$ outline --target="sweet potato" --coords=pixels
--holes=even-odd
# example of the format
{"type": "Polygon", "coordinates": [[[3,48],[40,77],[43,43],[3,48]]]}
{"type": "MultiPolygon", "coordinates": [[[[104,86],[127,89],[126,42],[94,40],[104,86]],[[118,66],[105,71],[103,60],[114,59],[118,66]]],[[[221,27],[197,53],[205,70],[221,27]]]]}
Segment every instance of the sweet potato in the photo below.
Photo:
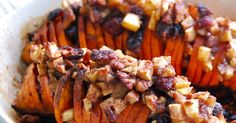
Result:
{"type": "Polygon", "coordinates": [[[122,45],[123,35],[121,34],[115,37],[115,44],[117,49],[123,49],[122,45]]]}
{"type": "Polygon", "coordinates": [[[87,48],[86,38],[85,37],[85,29],[84,25],[85,25],[83,16],[81,14],[78,18],[78,25],[77,23],[78,27],[78,31],[79,41],[80,48],[87,48]]]}
{"type": "Polygon", "coordinates": [[[37,77],[39,78],[38,79],[40,84],[40,92],[42,100],[42,102],[43,106],[46,111],[54,113],[53,112],[53,101],[52,92],[51,94],[50,89],[48,85],[49,81],[48,77],[46,76],[48,75],[41,75],[37,77]]]}
{"type": "Polygon", "coordinates": [[[91,118],[90,123],[100,123],[101,121],[102,113],[101,109],[99,105],[95,105],[95,107],[93,107],[91,114],[91,118]]]}
{"type": "Polygon", "coordinates": [[[134,106],[130,112],[126,120],[126,123],[135,123],[135,121],[139,115],[141,111],[143,106],[142,102],[136,102],[134,105],[134,106]]]}
{"type": "Polygon", "coordinates": [[[110,123],[110,122],[104,111],[102,109],[102,112],[101,123],[110,123]]]}
{"type": "Polygon", "coordinates": [[[123,110],[116,121],[116,123],[125,123],[126,119],[127,119],[129,114],[133,108],[134,106],[134,104],[131,104],[127,106],[125,110],[123,110]]]}
{"type": "Polygon", "coordinates": [[[44,24],[43,25],[40,29],[40,31],[39,31],[42,43],[42,44],[46,44],[44,43],[48,42],[47,31],[48,33],[48,28],[46,23],[44,24]]]}
{"type": "Polygon", "coordinates": [[[151,46],[152,58],[155,57],[157,57],[161,55],[161,47],[159,38],[157,37],[154,31],[152,31],[151,34],[151,45],[150,43],[151,46]]]}
{"type": "Polygon", "coordinates": [[[203,66],[201,62],[199,60],[198,62],[195,74],[193,79],[193,83],[194,83],[198,84],[202,77],[203,71],[203,66]]]}
{"type": "Polygon", "coordinates": [[[181,47],[181,43],[182,42],[180,37],[177,37],[175,40],[175,45],[174,49],[171,54],[171,65],[175,68],[176,68],[176,64],[175,64],[177,56],[178,55],[180,50],[183,50],[179,48],[181,47]]]}
{"type": "Polygon", "coordinates": [[[83,81],[79,79],[76,79],[75,81],[74,88],[73,97],[74,113],[75,122],[78,123],[82,123],[83,117],[82,118],[83,114],[83,103],[82,99],[83,99],[85,95],[84,84],[83,86],[83,81]]]}
{"type": "Polygon", "coordinates": [[[149,59],[150,60],[152,58],[151,53],[151,45],[150,47],[151,43],[151,30],[147,29],[145,29],[143,40],[142,46],[142,50],[144,59],[149,59]]]}
{"type": "Polygon", "coordinates": [[[112,49],[116,49],[114,40],[112,35],[105,31],[104,32],[105,42],[106,46],[107,46],[112,49]]]}
{"type": "Polygon", "coordinates": [[[39,32],[35,32],[33,37],[33,41],[34,41],[38,44],[42,44],[41,41],[40,35],[39,32]]]}
{"type": "Polygon", "coordinates": [[[144,104],[138,116],[135,121],[135,123],[146,123],[149,115],[151,112],[151,110],[145,105],[144,104]]]}
{"type": "Polygon", "coordinates": [[[70,72],[68,72],[60,78],[58,82],[54,96],[54,112],[55,118],[57,122],[58,123],[62,123],[62,112],[67,109],[71,107],[72,107],[71,101],[72,97],[72,91],[71,93],[72,89],[72,88],[69,76],[70,76],[70,72]]]}
{"type": "Polygon", "coordinates": [[[82,111],[83,109],[83,118],[82,123],[90,123],[91,113],[90,111],[86,111],[83,107],[82,111]]]}
{"type": "Polygon", "coordinates": [[[236,91],[236,81],[235,83],[236,79],[236,76],[235,78],[236,75],[234,75],[235,76],[231,79],[230,84],[230,88],[234,91],[236,91]]]}
{"type": "Polygon", "coordinates": [[[35,44],[35,42],[29,42],[31,43],[27,43],[23,49],[22,52],[21,57],[24,62],[28,64],[32,62],[32,60],[30,56],[30,50],[31,46],[35,44]]]}
{"type": "Polygon", "coordinates": [[[179,52],[178,52],[175,64],[175,67],[177,75],[182,75],[182,62],[185,49],[186,43],[183,41],[181,41],[181,43],[179,47],[179,52]]]}
{"type": "MultiPolygon", "coordinates": [[[[228,87],[232,87],[230,88],[234,87],[232,85],[235,83],[236,79],[236,73],[233,77],[228,80],[227,80],[223,82],[224,86],[228,87]]],[[[236,88],[234,89],[235,91],[236,89],[236,88]]]]}
{"type": "Polygon", "coordinates": [[[58,21],[55,21],[55,29],[58,42],[58,45],[61,46],[71,46],[72,45],[70,41],[68,39],[65,34],[62,23],[59,19],[58,21]]]}
{"type": "Polygon", "coordinates": [[[167,42],[164,53],[165,56],[171,56],[175,46],[175,42],[176,43],[174,39],[170,38],[166,40],[168,41],[165,42],[167,42]]]}
{"type": "Polygon", "coordinates": [[[51,42],[55,42],[58,46],[57,38],[56,37],[55,28],[53,22],[49,22],[48,27],[48,41],[51,42]]]}
{"type": "Polygon", "coordinates": [[[36,85],[36,74],[34,72],[35,66],[33,63],[29,65],[27,69],[26,74],[24,77],[23,84],[21,89],[16,97],[12,106],[13,106],[13,108],[21,113],[38,113],[44,114],[48,113],[44,111],[43,106],[39,99],[39,93],[37,92],[36,85]]]}
{"type": "Polygon", "coordinates": [[[198,56],[198,50],[201,45],[202,45],[203,41],[203,39],[199,37],[198,36],[195,40],[195,42],[193,46],[193,49],[189,64],[188,67],[189,65],[187,72],[187,74],[189,81],[193,81],[194,76],[197,68],[198,62],[198,58],[197,60],[198,56]]]}
{"type": "Polygon", "coordinates": [[[97,47],[97,40],[95,30],[93,23],[89,20],[87,20],[86,23],[86,39],[88,46],[89,49],[96,49],[97,47]]]}
{"type": "Polygon", "coordinates": [[[103,33],[103,31],[100,25],[99,24],[95,24],[95,29],[96,33],[97,41],[98,48],[100,48],[104,45],[105,45],[103,33]]]}

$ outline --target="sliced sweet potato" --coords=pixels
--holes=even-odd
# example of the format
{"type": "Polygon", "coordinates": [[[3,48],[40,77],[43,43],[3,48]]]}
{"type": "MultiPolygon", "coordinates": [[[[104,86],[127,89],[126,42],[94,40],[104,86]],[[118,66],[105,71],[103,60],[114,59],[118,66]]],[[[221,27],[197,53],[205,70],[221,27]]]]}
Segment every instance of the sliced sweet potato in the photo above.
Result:
{"type": "Polygon", "coordinates": [[[194,83],[199,83],[200,79],[201,80],[203,72],[203,66],[201,62],[199,60],[198,63],[195,74],[193,80],[194,83]]]}
{"type": "Polygon", "coordinates": [[[36,74],[34,72],[35,66],[33,63],[29,65],[27,69],[26,74],[24,77],[23,84],[21,89],[16,97],[12,106],[13,106],[13,108],[21,113],[33,113],[31,114],[37,113],[42,114],[44,114],[48,113],[44,111],[43,106],[39,99],[39,93],[37,92],[36,85],[36,74]]]}
{"type": "Polygon", "coordinates": [[[151,45],[150,47],[151,43],[151,30],[147,29],[146,29],[144,33],[143,41],[142,46],[142,50],[144,59],[149,59],[150,60],[152,58],[151,53],[150,49],[151,51],[151,45]]]}
{"type": "Polygon", "coordinates": [[[45,44],[48,40],[47,34],[48,30],[47,24],[46,23],[44,24],[43,25],[40,29],[39,31],[42,43],[43,44],[45,44]]]}
{"type": "Polygon", "coordinates": [[[134,106],[134,104],[131,104],[127,106],[125,110],[122,111],[120,115],[119,114],[117,121],[116,119],[116,123],[125,123],[125,122],[127,119],[129,114],[133,108],[134,106]]]}
{"type": "Polygon", "coordinates": [[[71,107],[72,107],[71,101],[72,99],[72,88],[69,76],[70,76],[70,72],[68,72],[60,78],[58,82],[54,96],[54,112],[55,118],[57,122],[57,123],[61,123],[63,122],[62,119],[62,112],[67,109],[71,107]]]}
{"type": "Polygon", "coordinates": [[[123,39],[123,35],[121,34],[115,37],[115,44],[117,49],[123,49],[122,44],[123,39]]]}
{"type": "Polygon", "coordinates": [[[112,35],[105,31],[104,30],[104,34],[105,42],[106,46],[107,46],[112,49],[116,49],[114,40],[112,35]]]}
{"type": "Polygon", "coordinates": [[[135,121],[139,115],[141,111],[143,106],[142,102],[136,102],[134,105],[134,106],[130,112],[127,119],[126,118],[126,123],[135,123],[135,121]]]}
{"type": "Polygon", "coordinates": [[[30,56],[30,50],[31,46],[35,44],[35,42],[29,42],[31,43],[27,43],[23,49],[22,52],[21,57],[24,62],[28,64],[32,62],[32,60],[30,56]]]}
{"type": "Polygon", "coordinates": [[[166,47],[164,53],[165,56],[171,56],[175,46],[175,42],[176,43],[174,39],[171,38],[167,39],[166,43],[167,41],[166,47]]]}
{"type": "Polygon", "coordinates": [[[49,22],[48,27],[48,40],[51,42],[55,42],[58,46],[57,38],[56,37],[55,28],[53,22],[49,22]]]}
{"type": "Polygon", "coordinates": [[[82,123],[83,119],[83,103],[82,99],[83,99],[85,95],[84,84],[83,86],[83,81],[79,80],[81,79],[76,79],[75,81],[74,88],[73,97],[74,113],[75,122],[78,123],[82,123]]]}
{"type": "Polygon", "coordinates": [[[198,57],[198,50],[201,45],[202,45],[203,41],[203,39],[199,37],[198,36],[195,40],[195,42],[193,46],[193,49],[189,64],[188,66],[189,66],[187,70],[187,74],[189,81],[193,81],[194,76],[197,68],[198,62],[197,55],[198,57]]]}
{"type": "Polygon", "coordinates": [[[91,114],[91,118],[90,123],[100,123],[101,121],[102,113],[101,109],[99,105],[95,105],[95,107],[93,107],[91,114]]]}
{"type": "Polygon", "coordinates": [[[236,77],[233,77],[230,82],[230,88],[234,91],[236,91],[236,85],[235,80],[236,82],[236,77]]]}
{"type": "Polygon", "coordinates": [[[110,123],[110,122],[107,116],[103,110],[102,111],[101,123],[110,123]]]}
{"type": "Polygon", "coordinates": [[[177,54],[178,55],[180,50],[183,50],[179,48],[181,47],[181,43],[182,42],[180,37],[177,37],[175,40],[175,45],[174,49],[171,54],[171,65],[175,68],[176,68],[176,64],[175,63],[177,58],[177,54]]]}
{"type": "Polygon", "coordinates": [[[78,18],[78,25],[77,23],[78,27],[78,32],[79,40],[80,48],[87,48],[86,38],[85,37],[85,29],[84,25],[85,27],[84,19],[82,15],[81,14],[78,18]]]}
{"type": "Polygon", "coordinates": [[[95,24],[95,29],[96,33],[97,41],[98,48],[100,48],[105,45],[103,33],[103,31],[100,25],[99,24],[95,24]]]}
{"type": "Polygon", "coordinates": [[[185,49],[186,43],[183,41],[181,41],[181,43],[179,47],[179,52],[178,52],[175,64],[175,67],[177,75],[182,75],[182,62],[185,49]]]}
{"type": "Polygon", "coordinates": [[[135,123],[146,123],[149,115],[151,112],[151,110],[145,105],[144,104],[138,116],[135,121],[135,123]]]}
{"type": "Polygon", "coordinates": [[[160,42],[159,38],[156,36],[156,35],[154,31],[152,31],[151,34],[151,44],[152,58],[154,57],[158,57],[161,56],[161,50],[160,45],[161,47],[160,42]]]}
{"type": "Polygon", "coordinates": [[[89,20],[87,20],[86,23],[86,38],[87,44],[89,49],[96,49],[97,47],[97,42],[95,30],[93,23],[89,20]]]}
{"type": "Polygon", "coordinates": [[[55,21],[55,30],[58,42],[58,45],[61,46],[71,46],[72,44],[71,43],[66,36],[63,28],[62,22],[59,20],[57,21],[55,21]]]}
{"type": "Polygon", "coordinates": [[[90,111],[86,111],[83,107],[83,118],[82,123],[90,123],[91,113],[90,111]]]}
{"type": "MultiPolygon", "coordinates": [[[[224,86],[228,87],[232,87],[232,86],[236,81],[236,73],[232,78],[228,80],[223,82],[224,86]]],[[[236,89],[236,88],[234,89],[235,91],[236,89]]]]}
{"type": "Polygon", "coordinates": [[[53,113],[54,109],[53,108],[53,101],[52,92],[51,94],[50,89],[48,85],[49,81],[48,77],[46,76],[48,75],[40,75],[42,76],[38,76],[38,78],[40,85],[40,92],[42,100],[42,103],[45,110],[49,112],[53,113]]]}

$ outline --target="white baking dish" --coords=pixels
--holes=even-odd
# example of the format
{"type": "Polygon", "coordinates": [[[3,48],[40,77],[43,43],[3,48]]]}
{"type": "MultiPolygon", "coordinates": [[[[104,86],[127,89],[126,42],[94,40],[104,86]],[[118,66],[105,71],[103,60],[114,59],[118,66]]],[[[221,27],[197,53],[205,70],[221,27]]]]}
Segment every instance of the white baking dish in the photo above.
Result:
{"type": "MultiPolygon", "coordinates": [[[[34,29],[36,24],[40,22],[45,14],[52,9],[60,6],[60,0],[33,0],[29,4],[9,15],[5,17],[0,20],[0,116],[8,123],[15,122],[19,121],[17,115],[11,107],[12,102],[15,97],[17,90],[13,85],[14,82],[21,82],[21,70],[24,66],[20,58],[21,51],[24,44],[24,38],[27,32],[34,29]]],[[[216,16],[220,16],[228,17],[232,19],[236,19],[236,9],[234,8],[236,4],[236,0],[185,0],[186,3],[190,1],[192,2],[203,3],[207,5],[213,11],[216,16]]]]}

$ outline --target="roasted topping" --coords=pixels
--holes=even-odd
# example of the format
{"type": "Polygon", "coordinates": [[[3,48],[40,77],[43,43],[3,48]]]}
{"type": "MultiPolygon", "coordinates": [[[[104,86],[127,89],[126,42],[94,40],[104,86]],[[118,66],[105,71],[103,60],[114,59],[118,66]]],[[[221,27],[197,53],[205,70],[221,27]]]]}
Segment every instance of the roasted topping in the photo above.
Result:
{"type": "Polygon", "coordinates": [[[58,8],[59,9],[55,9],[49,13],[48,18],[48,20],[53,21],[58,17],[61,16],[63,16],[64,13],[62,9],[58,8]]]}
{"type": "Polygon", "coordinates": [[[160,38],[166,39],[173,36],[174,37],[181,35],[183,31],[181,26],[179,25],[181,24],[168,24],[164,22],[159,21],[161,22],[158,22],[157,27],[157,33],[160,38]]]}
{"type": "Polygon", "coordinates": [[[153,63],[151,61],[147,60],[143,60],[139,61],[139,64],[137,70],[137,76],[145,80],[151,80],[152,79],[153,71],[154,71],[153,67],[153,63]]]}
{"type": "Polygon", "coordinates": [[[106,31],[112,35],[115,36],[120,34],[123,30],[122,25],[121,27],[122,18],[120,17],[115,17],[110,20],[105,22],[103,26],[105,30],[106,31]]]}
{"type": "Polygon", "coordinates": [[[150,88],[153,84],[153,82],[151,81],[141,79],[137,79],[136,82],[135,89],[140,92],[144,92],[150,88]]]}
{"type": "Polygon", "coordinates": [[[174,77],[164,77],[154,76],[153,79],[153,81],[155,88],[166,91],[171,91],[169,90],[173,89],[173,85],[174,77]]]}
{"type": "Polygon", "coordinates": [[[124,72],[119,71],[118,70],[117,75],[122,83],[126,85],[126,87],[130,90],[135,86],[136,80],[135,76],[130,75],[124,72]]]}
{"type": "Polygon", "coordinates": [[[80,49],[69,47],[63,47],[62,53],[62,57],[66,59],[73,60],[77,60],[82,58],[84,54],[84,51],[80,49]]]}
{"type": "Polygon", "coordinates": [[[105,64],[111,61],[111,60],[116,58],[116,57],[113,51],[109,50],[92,50],[91,57],[92,60],[98,62],[102,64],[105,64]]]}
{"type": "Polygon", "coordinates": [[[214,116],[218,116],[222,114],[223,114],[224,109],[223,109],[221,104],[217,102],[214,107],[212,113],[214,116]]]}
{"type": "Polygon", "coordinates": [[[139,93],[134,91],[133,89],[132,91],[131,91],[126,95],[125,100],[128,104],[132,104],[138,101],[139,101],[139,97],[140,97],[139,93]]]}
{"type": "Polygon", "coordinates": [[[121,24],[122,24],[123,27],[134,32],[137,32],[140,27],[141,23],[140,17],[138,15],[131,13],[127,13],[123,20],[121,24]]]}
{"type": "Polygon", "coordinates": [[[167,56],[163,56],[154,58],[153,57],[153,61],[152,59],[154,66],[154,70],[155,74],[156,74],[162,77],[171,77],[176,75],[174,74],[176,74],[174,69],[172,65],[171,67],[171,58],[167,56]]]}
{"type": "Polygon", "coordinates": [[[143,41],[143,31],[139,30],[141,31],[139,31],[135,33],[131,33],[130,37],[129,38],[126,43],[128,49],[135,52],[139,52],[141,47],[141,45],[143,41]]]}

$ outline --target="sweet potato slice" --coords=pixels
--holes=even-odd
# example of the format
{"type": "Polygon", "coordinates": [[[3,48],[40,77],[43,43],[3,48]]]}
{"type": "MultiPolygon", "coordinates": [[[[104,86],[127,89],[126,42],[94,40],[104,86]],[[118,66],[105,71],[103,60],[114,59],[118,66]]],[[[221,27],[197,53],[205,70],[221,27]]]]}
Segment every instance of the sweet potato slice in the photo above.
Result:
{"type": "Polygon", "coordinates": [[[193,46],[193,50],[192,53],[188,67],[187,72],[187,74],[189,81],[193,81],[195,73],[197,68],[198,62],[197,55],[198,57],[198,50],[201,45],[202,45],[203,41],[203,39],[199,37],[198,36],[195,40],[195,42],[193,46]]]}
{"type": "Polygon", "coordinates": [[[50,90],[49,85],[48,87],[49,80],[47,76],[48,75],[40,75],[42,76],[38,76],[38,78],[40,85],[40,90],[42,101],[43,106],[46,111],[53,113],[54,109],[53,108],[53,98],[51,93],[50,90]]]}
{"type": "Polygon", "coordinates": [[[136,102],[134,105],[134,106],[130,112],[126,120],[126,123],[135,123],[135,121],[139,115],[141,111],[143,106],[142,102],[136,102]]]}
{"type": "MultiPolygon", "coordinates": [[[[223,82],[224,86],[228,87],[232,87],[232,86],[236,81],[236,73],[233,77],[228,80],[227,80],[223,82]]],[[[236,89],[236,88],[234,89],[235,91],[236,89]]]]}
{"type": "Polygon", "coordinates": [[[231,79],[230,84],[230,88],[234,91],[236,91],[236,81],[235,83],[236,79],[236,76],[235,78],[236,75],[234,75],[235,76],[231,79]]]}
{"type": "Polygon", "coordinates": [[[82,123],[83,119],[83,103],[82,99],[83,99],[85,95],[84,84],[83,86],[83,81],[79,79],[76,79],[75,81],[74,88],[73,97],[74,113],[75,122],[78,123],[82,123]]]}
{"type": "Polygon", "coordinates": [[[65,34],[62,23],[60,20],[56,20],[58,21],[55,21],[55,28],[56,34],[58,41],[58,45],[61,46],[72,46],[71,42],[69,41],[65,34]]]}
{"type": "Polygon", "coordinates": [[[164,53],[165,56],[171,56],[175,46],[175,42],[176,43],[174,39],[171,38],[167,39],[166,43],[167,41],[166,47],[164,53]]]}
{"type": "Polygon", "coordinates": [[[110,123],[110,122],[104,111],[102,109],[102,112],[101,123],[110,123]]]}
{"type": "Polygon", "coordinates": [[[123,49],[122,45],[123,35],[121,34],[115,37],[115,44],[117,49],[123,49]]]}
{"type": "Polygon", "coordinates": [[[90,111],[86,111],[83,107],[82,111],[83,109],[83,118],[82,123],[90,123],[91,113],[90,111]]]}
{"type": "Polygon", "coordinates": [[[116,119],[116,123],[125,123],[126,119],[127,119],[129,114],[133,108],[134,106],[134,104],[131,104],[127,106],[125,110],[122,111],[120,115],[119,114],[117,121],[116,119]]]}
{"type": "Polygon", "coordinates": [[[31,46],[35,44],[35,42],[29,42],[31,43],[27,43],[23,49],[22,52],[21,57],[24,62],[28,64],[32,62],[32,60],[30,56],[30,52],[31,46]]]}
{"type": "Polygon", "coordinates": [[[105,45],[103,33],[103,31],[100,25],[99,24],[95,24],[95,29],[96,33],[97,41],[98,48],[100,48],[105,45]]]}
{"type": "Polygon", "coordinates": [[[203,67],[201,62],[199,60],[198,62],[197,69],[196,70],[193,81],[195,83],[199,83],[200,79],[201,80],[203,72],[203,67]]]}
{"type": "Polygon", "coordinates": [[[152,58],[155,57],[159,57],[161,54],[160,40],[156,35],[154,31],[152,31],[151,34],[151,44],[152,58]]]}
{"type": "Polygon", "coordinates": [[[145,105],[144,104],[138,116],[135,121],[135,123],[146,123],[149,115],[151,112],[151,110],[145,105]]]}
{"type": "Polygon", "coordinates": [[[99,105],[95,105],[95,107],[93,107],[91,114],[91,118],[90,123],[100,123],[101,121],[102,113],[101,109],[99,105]]]}
{"type": "Polygon", "coordinates": [[[116,49],[114,40],[112,35],[105,31],[104,32],[105,42],[106,46],[107,46],[112,49],[116,49]]]}
{"type": "Polygon", "coordinates": [[[150,60],[152,58],[151,53],[151,45],[150,47],[151,43],[151,30],[147,29],[146,29],[144,33],[143,41],[142,46],[142,50],[144,59],[149,59],[150,60]]]}
{"type": "Polygon", "coordinates": [[[40,31],[40,35],[42,43],[42,44],[46,44],[44,43],[48,42],[47,31],[48,33],[48,28],[46,23],[44,24],[43,24],[42,28],[41,26],[39,33],[40,31]]]}
{"type": "Polygon", "coordinates": [[[97,42],[95,30],[93,23],[89,20],[87,20],[86,23],[86,39],[88,46],[89,49],[96,49],[97,47],[97,42]]]}
{"type": "Polygon", "coordinates": [[[48,27],[48,41],[51,42],[55,42],[58,46],[57,38],[56,37],[55,28],[53,22],[49,22],[48,27]]]}
{"type": "Polygon", "coordinates": [[[13,106],[13,108],[21,113],[28,113],[32,114],[37,113],[41,114],[45,114],[48,113],[43,110],[43,106],[39,99],[39,93],[37,92],[36,85],[36,74],[34,72],[35,66],[33,63],[29,65],[27,69],[26,74],[24,77],[23,84],[21,89],[16,97],[12,106],[13,106]]]}
{"type": "Polygon", "coordinates": [[[83,16],[81,14],[78,18],[78,25],[77,23],[78,27],[78,32],[79,40],[80,48],[87,48],[87,45],[85,35],[85,29],[84,25],[85,25],[83,16]]]}
{"type": "Polygon", "coordinates": [[[175,67],[177,75],[182,75],[182,61],[185,49],[186,43],[183,41],[181,41],[181,43],[179,47],[179,52],[178,52],[175,64],[176,67],[175,67]]]}
{"type": "Polygon", "coordinates": [[[177,54],[178,55],[180,50],[183,50],[179,48],[181,47],[181,43],[182,42],[180,37],[177,37],[175,40],[175,45],[174,49],[171,54],[172,58],[171,56],[171,65],[175,68],[176,68],[176,64],[175,63],[177,58],[177,54]]]}
{"type": "Polygon", "coordinates": [[[55,118],[57,122],[57,123],[61,123],[63,122],[62,119],[62,112],[67,109],[71,107],[72,107],[71,101],[72,99],[72,94],[71,96],[72,92],[71,93],[72,89],[72,88],[69,76],[70,76],[70,72],[68,72],[60,78],[58,82],[54,96],[54,112],[55,118]]]}

